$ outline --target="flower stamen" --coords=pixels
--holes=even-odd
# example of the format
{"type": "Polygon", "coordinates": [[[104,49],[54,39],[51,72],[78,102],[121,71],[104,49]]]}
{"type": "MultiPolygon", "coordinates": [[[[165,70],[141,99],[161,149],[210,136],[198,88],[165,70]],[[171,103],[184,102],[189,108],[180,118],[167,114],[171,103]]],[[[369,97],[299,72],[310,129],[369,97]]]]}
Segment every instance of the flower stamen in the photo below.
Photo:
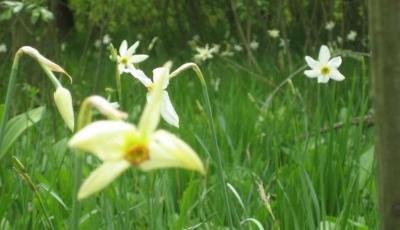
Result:
{"type": "Polygon", "coordinates": [[[143,145],[135,145],[130,148],[129,148],[125,154],[124,158],[130,163],[135,166],[136,166],[143,162],[144,161],[149,160],[149,150],[147,146],[143,145]]]}
{"type": "Polygon", "coordinates": [[[330,73],[330,68],[326,66],[325,66],[321,68],[321,74],[326,76],[327,75],[330,73]]]}

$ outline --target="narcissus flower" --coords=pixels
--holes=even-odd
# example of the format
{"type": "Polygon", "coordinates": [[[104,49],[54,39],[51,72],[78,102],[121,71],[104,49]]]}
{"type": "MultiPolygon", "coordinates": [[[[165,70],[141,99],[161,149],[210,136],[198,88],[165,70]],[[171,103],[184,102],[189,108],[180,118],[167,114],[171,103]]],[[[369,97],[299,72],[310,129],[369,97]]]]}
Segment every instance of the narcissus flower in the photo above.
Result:
{"type": "Polygon", "coordinates": [[[148,58],[148,55],[140,54],[138,54],[134,55],[134,54],[136,50],[139,45],[139,41],[135,42],[133,45],[128,48],[128,44],[126,40],[124,40],[121,44],[119,48],[118,63],[118,67],[119,73],[129,72],[130,70],[135,69],[136,69],[134,65],[135,64],[142,62],[148,58]]]}
{"type": "MultiPolygon", "coordinates": [[[[167,79],[163,85],[162,86],[163,89],[161,102],[160,107],[160,112],[163,119],[168,123],[176,127],[179,127],[179,118],[173,106],[168,93],[166,90],[167,86],[168,88],[169,81],[169,76],[167,79]]],[[[151,92],[154,88],[154,85],[158,83],[160,79],[160,74],[158,73],[159,69],[155,69],[153,72],[153,81],[145,75],[143,71],[139,70],[134,70],[130,71],[131,75],[137,79],[148,89],[147,100],[148,101],[152,99],[151,92]]],[[[169,71],[167,71],[168,76],[169,75],[169,71]]]]}
{"type": "Polygon", "coordinates": [[[70,92],[65,88],[61,86],[59,86],[56,90],[54,94],[54,100],[57,108],[64,121],[70,130],[74,131],[74,113],[73,109],[72,98],[70,92]]]}
{"type": "Polygon", "coordinates": [[[355,41],[355,40],[357,36],[357,32],[353,30],[351,30],[347,35],[347,40],[350,41],[355,41]]]}
{"type": "Polygon", "coordinates": [[[211,49],[207,43],[204,47],[196,47],[197,54],[195,54],[194,59],[195,60],[198,62],[202,62],[208,60],[206,59],[211,59],[213,58],[213,54],[217,53],[219,50],[219,46],[217,45],[213,45],[213,46],[211,49]]]}
{"type": "Polygon", "coordinates": [[[92,194],[101,190],[109,184],[123,172],[132,166],[145,171],[162,168],[177,167],[197,171],[203,174],[205,173],[204,165],[192,148],[183,141],[171,133],[163,130],[156,130],[159,120],[160,115],[159,111],[164,91],[163,89],[168,81],[169,66],[154,70],[156,82],[151,93],[151,99],[146,105],[137,127],[123,121],[114,121],[106,120],[94,122],[86,126],[74,135],[68,143],[70,147],[90,152],[104,162],[94,171],[90,175],[83,183],[78,193],[78,198],[82,199],[92,194]]]}
{"type": "Polygon", "coordinates": [[[305,59],[309,67],[312,69],[304,71],[304,74],[308,77],[313,78],[317,78],[319,83],[327,83],[331,79],[338,81],[342,81],[346,78],[338,71],[338,67],[341,65],[342,61],[341,57],[335,57],[331,59],[331,55],[329,50],[327,46],[322,45],[319,52],[318,62],[309,56],[306,56],[305,59]]]}
{"type": "Polygon", "coordinates": [[[278,38],[280,34],[280,31],[276,29],[272,29],[267,31],[269,36],[272,38],[278,38]]]}
{"type": "Polygon", "coordinates": [[[333,30],[333,29],[335,26],[335,22],[333,21],[328,21],[325,25],[325,29],[329,31],[333,30]]]}

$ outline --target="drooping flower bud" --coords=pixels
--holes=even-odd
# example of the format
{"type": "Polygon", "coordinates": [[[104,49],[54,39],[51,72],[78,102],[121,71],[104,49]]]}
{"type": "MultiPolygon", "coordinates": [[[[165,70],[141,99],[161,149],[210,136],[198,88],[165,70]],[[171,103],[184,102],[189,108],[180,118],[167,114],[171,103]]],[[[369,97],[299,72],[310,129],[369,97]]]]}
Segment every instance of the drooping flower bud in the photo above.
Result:
{"type": "Polygon", "coordinates": [[[74,114],[72,102],[72,98],[70,92],[65,88],[61,86],[56,89],[56,90],[54,94],[54,100],[58,110],[67,126],[72,132],[74,129],[74,114]]]}

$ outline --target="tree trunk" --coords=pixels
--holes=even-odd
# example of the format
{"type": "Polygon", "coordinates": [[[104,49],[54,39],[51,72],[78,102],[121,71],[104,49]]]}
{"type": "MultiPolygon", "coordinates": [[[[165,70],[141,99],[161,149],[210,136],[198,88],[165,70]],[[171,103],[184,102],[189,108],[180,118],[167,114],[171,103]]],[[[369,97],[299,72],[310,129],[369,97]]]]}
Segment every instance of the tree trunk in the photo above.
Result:
{"type": "Polygon", "coordinates": [[[376,131],[375,130],[376,142],[375,148],[377,163],[377,179],[378,183],[380,220],[381,225],[379,229],[400,229],[400,126],[400,25],[400,0],[370,0],[370,30],[372,41],[372,64],[373,86],[375,115],[376,131]]]}

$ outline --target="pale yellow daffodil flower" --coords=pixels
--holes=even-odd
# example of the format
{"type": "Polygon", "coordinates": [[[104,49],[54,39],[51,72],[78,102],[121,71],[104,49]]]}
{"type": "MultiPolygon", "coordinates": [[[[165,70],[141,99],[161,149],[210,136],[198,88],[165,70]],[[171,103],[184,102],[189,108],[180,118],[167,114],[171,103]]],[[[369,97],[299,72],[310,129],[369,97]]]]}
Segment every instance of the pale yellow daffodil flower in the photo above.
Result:
{"type": "Polygon", "coordinates": [[[97,156],[104,163],[89,175],[89,176],[83,183],[78,192],[78,198],[82,199],[91,195],[101,190],[107,186],[123,172],[132,166],[145,171],[162,168],[177,167],[200,172],[201,174],[205,174],[205,169],[203,163],[192,148],[183,141],[168,131],[162,130],[156,130],[159,122],[160,112],[159,112],[163,94],[163,87],[168,80],[170,65],[153,70],[154,77],[159,80],[155,84],[151,94],[152,99],[147,103],[137,126],[123,121],[114,121],[106,120],[94,122],[86,126],[74,135],[68,143],[69,147],[89,152],[97,156]]]}

